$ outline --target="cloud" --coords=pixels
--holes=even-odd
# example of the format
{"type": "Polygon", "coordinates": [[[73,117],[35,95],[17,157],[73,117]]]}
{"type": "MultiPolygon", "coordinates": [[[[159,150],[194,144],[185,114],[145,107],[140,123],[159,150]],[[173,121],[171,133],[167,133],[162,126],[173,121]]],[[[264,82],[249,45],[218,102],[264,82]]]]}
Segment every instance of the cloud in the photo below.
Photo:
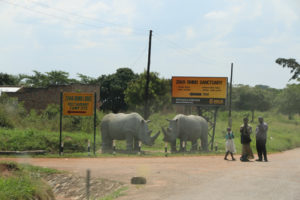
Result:
{"type": "Polygon", "coordinates": [[[194,28],[192,27],[187,27],[186,30],[186,39],[191,40],[189,39],[194,39],[196,35],[196,32],[194,28]]]}
{"type": "Polygon", "coordinates": [[[212,11],[208,13],[203,16],[207,19],[223,19],[227,17],[228,17],[228,13],[224,11],[212,11]]]}

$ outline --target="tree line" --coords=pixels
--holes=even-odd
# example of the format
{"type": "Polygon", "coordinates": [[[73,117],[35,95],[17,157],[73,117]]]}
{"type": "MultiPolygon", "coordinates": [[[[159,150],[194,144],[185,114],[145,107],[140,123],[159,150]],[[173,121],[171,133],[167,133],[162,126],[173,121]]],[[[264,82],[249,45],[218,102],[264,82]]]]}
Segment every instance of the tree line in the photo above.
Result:
{"type": "MultiPolygon", "coordinates": [[[[102,104],[100,108],[106,112],[125,112],[129,110],[133,110],[142,113],[144,105],[145,93],[146,72],[138,74],[134,73],[130,68],[118,68],[115,73],[107,75],[102,75],[97,78],[93,78],[82,74],[77,74],[78,79],[69,78],[69,73],[62,71],[54,71],[43,73],[37,71],[33,71],[33,75],[26,75],[22,74],[16,75],[12,75],[4,73],[0,73],[0,85],[13,85],[31,87],[47,87],[51,85],[64,85],[77,83],[84,84],[100,84],[100,97],[102,104]]],[[[253,87],[246,85],[239,84],[233,86],[232,93],[232,110],[246,110],[251,111],[253,119],[255,111],[262,111],[275,110],[281,113],[287,114],[291,120],[294,114],[300,114],[300,84],[289,84],[283,89],[277,89],[264,85],[257,85],[253,87]]],[[[150,113],[158,112],[164,109],[172,109],[171,98],[171,79],[160,78],[158,72],[150,72],[149,101],[150,113]]],[[[290,59],[278,58],[275,62],[282,66],[290,68],[292,75],[291,79],[300,81],[299,77],[300,73],[300,66],[295,59],[290,59]]]]}

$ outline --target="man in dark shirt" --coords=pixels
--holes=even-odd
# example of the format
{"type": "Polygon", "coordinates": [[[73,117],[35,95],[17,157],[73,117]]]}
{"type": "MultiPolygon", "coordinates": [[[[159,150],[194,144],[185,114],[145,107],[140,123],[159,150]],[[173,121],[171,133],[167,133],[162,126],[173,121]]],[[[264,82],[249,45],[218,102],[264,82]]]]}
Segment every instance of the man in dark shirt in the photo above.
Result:
{"type": "Polygon", "coordinates": [[[263,156],[264,157],[264,161],[268,161],[267,157],[266,146],[267,135],[268,127],[267,123],[265,123],[263,117],[259,117],[258,119],[259,123],[256,128],[256,147],[258,155],[258,159],[255,161],[262,161],[263,156]]]}
{"type": "Polygon", "coordinates": [[[249,161],[249,159],[253,159],[254,158],[252,150],[250,144],[251,140],[250,135],[252,132],[252,128],[248,123],[248,118],[244,118],[243,120],[244,124],[240,127],[241,138],[242,150],[242,155],[240,159],[242,161],[249,161]]]}

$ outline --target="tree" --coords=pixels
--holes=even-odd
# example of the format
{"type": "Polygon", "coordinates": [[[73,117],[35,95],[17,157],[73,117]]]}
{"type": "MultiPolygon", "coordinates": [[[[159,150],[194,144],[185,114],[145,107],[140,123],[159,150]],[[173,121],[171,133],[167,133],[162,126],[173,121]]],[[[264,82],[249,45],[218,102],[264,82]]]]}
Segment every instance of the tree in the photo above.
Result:
{"type": "MultiPolygon", "coordinates": [[[[150,75],[150,79],[148,100],[148,104],[150,112],[149,114],[155,112],[162,110],[166,105],[170,104],[170,99],[171,99],[170,95],[171,87],[171,80],[165,79],[161,79],[159,78],[159,74],[156,72],[151,72],[150,75]]],[[[146,77],[147,75],[146,70],[144,73],[140,74],[138,78],[134,81],[131,82],[125,92],[125,100],[128,105],[129,105],[130,109],[143,113],[143,111],[145,103],[145,93],[146,77]]]]}
{"type": "Polygon", "coordinates": [[[0,85],[15,85],[13,86],[19,85],[20,81],[20,77],[19,76],[15,76],[4,73],[0,73],[0,85]]]}
{"type": "Polygon", "coordinates": [[[253,123],[255,110],[261,111],[265,111],[270,109],[272,104],[271,98],[271,95],[267,95],[268,93],[267,89],[263,89],[259,86],[260,87],[250,87],[247,85],[239,85],[239,86],[233,89],[233,105],[235,109],[240,110],[250,110],[252,114],[252,120],[251,120],[253,123]]]}
{"type": "Polygon", "coordinates": [[[80,78],[79,82],[83,84],[97,84],[99,81],[96,79],[79,73],[76,75],[80,78]]]}
{"type": "Polygon", "coordinates": [[[289,84],[291,85],[287,85],[287,87],[283,89],[276,99],[276,101],[278,105],[278,111],[284,114],[287,114],[289,119],[292,119],[293,115],[298,113],[299,115],[300,113],[300,84],[289,84]]]}
{"type": "Polygon", "coordinates": [[[128,106],[124,99],[125,98],[125,94],[124,93],[129,83],[137,78],[137,76],[131,69],[127,68],[121,68],[117,69],[116,73],[109,75],[102,75],[102,76],[98,78],[98,83],[99,82],[101,86],[100,93],[100,98],[102,103],[101,108],[105,111],[111,110],[115,113],[116,113],[122,110],[123,111],[127,111],[128,107],[128,106]]]}
{"type": "Polygon", "coordinates": [[[284,66],[282,67],[286,67],[291,68],[291,71],[289,72],[293,73],[292,78],[291,76],[290,80],[295,80],[295,79],[299,81],[300,81],[300,64],[296,62],[296,60],[292,58],[288,59],[283,58],[279,58],[274,61],[278,64],[284,66]]]}
{"type": "Polygon", "coordinates": [[[69,74],[68,72],[60,71],[55,71],[47,72],[44,74],[40,72],[34,70],[34,75],[31,76],[27,75],[21,75],[25,82],[25,86],[26,85],[33,87],[47,87],[51,85],[65,85],[78,82],[74,79],[69,79],[69,74]]]}

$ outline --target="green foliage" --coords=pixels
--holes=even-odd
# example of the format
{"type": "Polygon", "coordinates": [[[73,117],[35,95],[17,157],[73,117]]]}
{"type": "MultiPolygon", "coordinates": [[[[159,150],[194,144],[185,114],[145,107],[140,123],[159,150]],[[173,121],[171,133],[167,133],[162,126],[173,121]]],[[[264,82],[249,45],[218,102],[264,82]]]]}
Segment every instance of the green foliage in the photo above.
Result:
{"type": "Polygon", "coordinates": [[[68,72],[60,71],[55,71],[47,72],[44,74],[40,72],[34,70],[34,75],[30,76],[31,75],[21,75],[21,76],[24,81],[25,85],[33,87],[47,87],[51,85],[64,85],[68,84],[75,83],[78,81],[74,79],[69,79],[69,74],[68,72]]]}
{"type": "Polygon", "coordinates": [[[276,99],[277,105],[278,103],[278,111],[284,114],[288,114],[290,120],[291,118],[292,120],[292,116],[297,113],[300,114],[300,84],[290,84],[292,85],[287,85],[287,87],[281,91],[281,92],[276,99]]]}
{"type": "Polygon", "coordinates": [[[270,88],[263,87],[261,86],[251,87],[247,85],[237,85],[239,86],[233,88],[233,108],[237,110],[250,110],[252,113],[252,122],[254,118],[254,111],[265,111],[270,110],[270,109],[272,105],[272,101],[273,93],[268,89],[270,88]]]}
{"type": "MultiPolygon", "coordinates": [[[[171,107],[170,101],[171,99],[170,93],[171,89],[171,81],[167,79],[160,79],[158,72],[151,72],[150,75],[149,91],[148,98],[148,105],[150,109],[150,114],[157,112],[161,110],[165,107],[171,107]]],[[[145,102],[145,95],[146,75],[147,77],[146,71],[144,73],[140,74],[138,78],[130,83],[128,87],[125,91],[125,99],[126,103],[130,106],[130,110],[133,110],[142,113],[144,108],[145,102]]]]}
{"type": "Polygon", "coordinates": [[[116,73],[106,76],[104,75],[98,78],[101,86],[100,94],[101,102],[102,102],[101,109],[105,111],[111,111],[115,113],[119,112],[120,111],[127,111],[128,107],[127,103],[124,100],[125,96],[124,92],[130,82],[136,79],[137,75],[133,73],[132,69],[126,68],[119,68],[116,73]]]}
{"type": "Polygon", "coordinates": [[[290,80],[295,80],[295,79],[299,81],[300,81],[300,65],[295,59],[291,58],[287,59],[283,58],[277,58],[275,62],[280,65],[283,65],[281,66],[289,68],[292,70],[289,72],[293,73],[292,78],[291,76],[290,80]]]}
{"type": "Polygon", "coordinates": [[[18,85],[20,81],[20,77],[18,76],[11,75],[4,73],[0,73],[0,85],[12,85],[14,86],[18,85]]]}
{"type": "Polygon", "coordinates": [[[48,173],[43,170],[40,170],[36,167],[32,168],[27,166],[26,168],[22,165],[18,165],[14,163],[8,163],[2,162],[0,164],[2,167],[2,169],[6,167],[10,168],[8,175],[0,175],[0,200],[12,200],[10,199],[18,200],[24,200],[39,199],[41,200],[54,199],[54,196],[50,187],[43,182],[40,178],[41,174],[48,173]],[[15,168],[11,168],[12,165],[15,168]]]}

